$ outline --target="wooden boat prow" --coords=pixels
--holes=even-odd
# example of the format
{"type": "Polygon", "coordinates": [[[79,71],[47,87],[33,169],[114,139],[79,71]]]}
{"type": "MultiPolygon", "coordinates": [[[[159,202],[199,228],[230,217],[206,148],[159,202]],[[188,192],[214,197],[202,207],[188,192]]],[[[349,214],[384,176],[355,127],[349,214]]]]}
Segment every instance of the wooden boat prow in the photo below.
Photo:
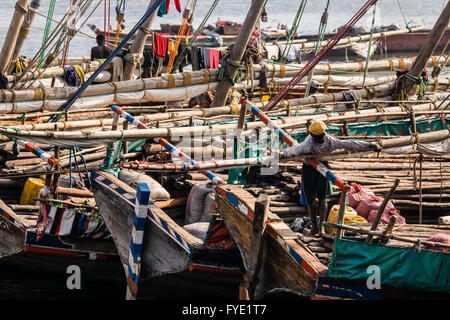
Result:
{"type": "MultiPolygon", "coordinates": [[[[169,216],[156,206],[148,206],[148,213],[149,217],[153,223],[146,224],[146,229],[143,241],[143,251],[147,253],[143,257],[143,266],[148,266],[148,268],[144,268],[143,276],[156,276],[165,274],[178,272],[187,269],[189,264],[189,255],[193,246],[202,246],[203,241],[189,233],[180,226],[175,223],[169,216]],[[158,232],[162,230],[171,230],[167,232],[158,232]],[[164,242],[164,246],[160,246],[161,242],[164,242]]],[[[129,256],[129,248],[133,227],[133,214],[136,191],[110,173],[103,172],[100,174],[94,172],[94,194],[99,207],[100,212],[105,220],[107,226],[111,233],[124,267],[128,268],[127,264],[129,256]],[[121,211],[116,209],[121,207],[121,211]]]]}
{"type": "Polygon", "coordinates": [[[20,218],[15,214],[13,210],[6,205],[1,199],[0,202],[0,258],[10,255],[17,254],[23,250],[23,246],[25,230],[23,223],[20,218]]]}
{"type": "MultiPolygon", "coordinates": [[[[269,292],[282,288],[296,295],[309,296],[314,294],[319,276],[327,272],[327,267],[320,262],[317,258],[304,247],[298,239],[298,235],[293,232],[277,215],[270,213],[264,236],[265,248],[261,263],[262,263],[261,271],[258,276],[259,280],[255,293],[255,298],[263,292],[269,292]]],[[[256,199],[250,193],[237,186],[229,185],[216,187],[216,207],[228,229],[236,242],[243,257],[244,264],[246,267],[252,253],[252,248],[250,247],[254,213],[256,199]]]]}

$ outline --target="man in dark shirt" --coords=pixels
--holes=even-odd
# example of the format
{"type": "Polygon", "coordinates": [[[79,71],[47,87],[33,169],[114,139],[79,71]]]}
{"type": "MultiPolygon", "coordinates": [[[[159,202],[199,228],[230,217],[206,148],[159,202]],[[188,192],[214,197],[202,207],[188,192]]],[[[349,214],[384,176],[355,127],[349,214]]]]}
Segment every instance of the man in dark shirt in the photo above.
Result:
{"type": "Polygon", "coordinates": [[[104,59],[108,57],[111,53],[113,51],[105,45],[105,40],[104,35],[100,34],[96,36],[97,46],[92,48],[91,51],[91,61],[95,60],[96,59],[104,59]]]}

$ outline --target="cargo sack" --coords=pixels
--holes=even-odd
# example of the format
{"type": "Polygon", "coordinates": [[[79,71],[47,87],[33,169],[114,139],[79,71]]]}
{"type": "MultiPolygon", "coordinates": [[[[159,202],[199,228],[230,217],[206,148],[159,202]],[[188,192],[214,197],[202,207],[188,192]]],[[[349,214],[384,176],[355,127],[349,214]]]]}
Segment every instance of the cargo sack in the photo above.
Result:
{"type": "Polygon", "coordinates": [[[208,222],[211,220],[212,214],[214,211],[213,205],[215,204],[215,194],[213,191],[208,193],[205,199],[203,213],[199,221],[200,222],[208,222]]]}
{"type": "Polygon", "coordinates": [[[203,214],[204,210],[205,202],[207,195],[213,190],[212,185],[208,182],[201,182],[194,185],[191,190],[189,194],[186,206],[185,223],[186,225],[198,222],[202,219],[203,214]]]}
{"type": "Polygon", "coordinates": [[[151,199],[157,201],[167,200],[170,199],[170,195],[164,187],[151,177],[145,174],[140,172],[123,169],[119,173],[118,178],[130,186],[136,189],[138,182],[147,183],[149,187],[151,199]]]}
{"type": "Polygon", "coordinates": [[[190,233],[192,235],[204,241],[209,227],[209,221],[207,222],[198,222],[186,225],[183,226],[183,229],[190,233]]]}

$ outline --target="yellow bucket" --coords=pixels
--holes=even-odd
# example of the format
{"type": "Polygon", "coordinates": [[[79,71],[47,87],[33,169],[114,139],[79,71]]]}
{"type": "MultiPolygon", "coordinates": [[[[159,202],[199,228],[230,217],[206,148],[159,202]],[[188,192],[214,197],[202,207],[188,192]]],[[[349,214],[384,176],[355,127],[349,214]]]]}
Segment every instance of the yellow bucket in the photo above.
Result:
{"type": "MultiPolygon", "coordinates": [[[[344,219],[343,223],[346,224],[359,224],[368,223],[367,220],[357,214],[357,213],[352,207],[346,206],[345,208],[344,219]]],[[[327,221],[330,222],[334,223],[338,223],[339,211],[339,205],[334,205],[330,210],[327,221]]],[[[333,233],[335,230],[335,228],[329,228],[325,227],[325,231],[328,235],[329,234],[333,233]]]]}
{"type": "Polygon", "coordinates": [[[23,205],[33,205],[37,202],[33,199],[38,197],[39,193],[39,192],[44,186],[44,182],[42,179],[34,178],[28,178],[24,186],[20,199],[20,204],[23,205]]]}

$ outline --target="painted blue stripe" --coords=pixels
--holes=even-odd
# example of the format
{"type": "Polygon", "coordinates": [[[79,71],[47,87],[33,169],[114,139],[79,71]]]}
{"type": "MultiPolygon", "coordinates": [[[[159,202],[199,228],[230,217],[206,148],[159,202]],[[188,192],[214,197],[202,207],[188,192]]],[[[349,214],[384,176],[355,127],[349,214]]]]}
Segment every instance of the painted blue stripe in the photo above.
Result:
{"type": "Polygon", "coordinates": [[[337,177],[330,171],[328,169],[326,172],[326,178],[332,182],[333,183],[334,183],[337,177]]]}
{"type": "Polygon", "coordinates": [[[164,220],[160,219],[161,223],[165,230],[166,229],[168,232],[168,227],[166,222],[164,220]]]}
{"type": "Polygon", "coordinates": [[[302,257],[291,247],[289,247],[289,252],[294,259],[295,259],[300,265],[302,261],[302,257]]]}
{"type": "Polygon", "coordinates": [[[182,243],[183,242],[181,237],[180,237],[178,233],[174,232],[175,235],[179,242],[182,243]]]}
{"type": "Polygon", "coordinates": [[[123,112],[122,116],[125,116],[125,118],[128,122],[133,123],[134,121],[134,117],[133,117],[128,114],[124,112],[123,112]]]}
{"type": "Polygon", "coordinates": [[[130,265],[128,263],[128,273],[130,277],[133,281],[133,282],[137,284],[137,275],[133,273],[133,272],[130,265]]]}
{"type": "Polygon", "coordinates": [[[73,249],[73,245],[68,245],[60,241],[59,237],[57,236],[47,234],[43,234],[42,238],[38,241],[37,238],[37,234],[38,233],[34,232],[27,231],[26,235],[25,244],[30,245],[34,245],[52,248],[69,249],[73,249]]]}
{"type": "Polygon", "coordinates": [[[139,204],[142,205],[148,205],[150,197],[150,191],[149,186],[145,183],[139,182],[137,187],[136,198],[139,204]]]}
{"type": "Polygon", "coordinates": [[[238,207],[239,203],[238,199],[231,194],[229,193],[227,193],[227,200],[229,200],[234,206],[238,207]]]}
{"type": "Polygon", "coordinates": [[[133,242],[133,239],[131,239],[130,245],[130,249],[132,256],[134,262],[136,262],[138,257],[142,256],[141,255],[142,248],[142,244],[137,244],[133,242]]]}
{"type": "Polygon", "coordinates": [[[148,216],[153,220],[155,220],[154,216],[150,209],[148,209],[147,212],[148,216]]]}
{"type": "Polygon", "coordinates": [[[82,235],[83,232],[86,226],[87,218],[87,216],[85,215],[81,215],[80,218],[76,231],[77,236],[78,235],[82,235]]]}
{"type": "Polygon", "coordinates": [[[33,149],[33,153],[39,157],[40,159],[41,155],[45,152],[39,149],[33,149]]]}
{"type": "Polygon", "coordinates": [[[134,216],[134,225],[136,230],[139,231],[143,231],[145,227],[146,218],[140,218],[135,215],[134,216]]]}

